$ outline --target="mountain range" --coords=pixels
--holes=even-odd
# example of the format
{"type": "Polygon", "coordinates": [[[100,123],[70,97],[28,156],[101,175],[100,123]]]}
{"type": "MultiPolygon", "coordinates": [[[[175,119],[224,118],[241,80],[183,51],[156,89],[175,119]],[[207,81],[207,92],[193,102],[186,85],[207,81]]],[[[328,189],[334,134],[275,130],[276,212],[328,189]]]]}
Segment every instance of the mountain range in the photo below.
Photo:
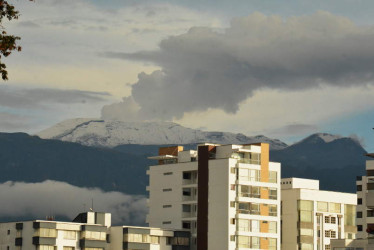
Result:
{"type": "Polygon", "coordinates": [[[77,119],[61,123],[40,133],[40,137],[21,133],[0,133],[0,182],[10,181],[39,182],[46,180],[52,180],[61,181],[81,187],[98,187],[106,191],[118,191],[129,194],[146,195],[145,188],[148,182],[146,171],[147,167],[156,163],[146,158],[158,154],[158,148],[167,145],[183,145],[188,149],[194,149],[203,139],[207,142],[236,143],[267,142],[271,144],[270,160],[282,163],[282,177],[299,177],[319,179],[321,184],[321,189],[349,192],[355,192],[355,176],[364,175],[366,152],[355,139],[322,133],[312,135],[290,146],[280,141],[261,136],[250,137],[246,135],[221,132],[207,132],[185,128],[175,123],[131,123],[85,119],[77,119]]]}
{"type": "Polygon", "coordinates": [[[240,133],[236,134],[227,132],[211,132],[187,128],[172,122],[141,122],[107,121],[96,119],[77,118],[64,121],[37,134],[40,138],[47,139],[56,139],[64,141],[75,142],[88,146],[101,147],[108,147],[112,148],[120,145],[129,144],[151,145],[166,144],[189,144],[207,142],[223,144],[246,144],[258,142],[265,142],[269,143],[272,149],[283,149],[289,145],[277,139],[271,139],[261,135],[250,137],[240,133]]]}

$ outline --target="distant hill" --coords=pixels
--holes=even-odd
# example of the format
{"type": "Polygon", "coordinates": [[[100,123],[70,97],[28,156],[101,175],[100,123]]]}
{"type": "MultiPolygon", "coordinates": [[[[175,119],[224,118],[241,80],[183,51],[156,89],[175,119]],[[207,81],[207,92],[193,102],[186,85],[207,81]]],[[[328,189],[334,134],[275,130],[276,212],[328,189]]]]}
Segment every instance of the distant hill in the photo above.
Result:
{"type": "Polygon", "coordinates": [[[131,194],[144,194],[148,179],[145,173],[147,166],[151,163],[146,157],[135,154],[120,152],[115,150],[83,146],[76,143],[64,142],[56,140],[46,140],[23,133],[0,133],[0,182],[10,181],[40,182],[48,179],[62,181],[81,187],[99,187],[106,191],[119,191],[131,194]]]}
{"type": "Polygon", "coordinates": [[[77,118],[64,121],[37,134],[43,139],[56,139],[64,141],[76,142],[83,145],[99,147],[113,147],[126,144],[155,145],[168,144],[189,144],[207,142],[225,144],[245,144],[257,142],[265,142],[269,143],[272,149],[282,149],[288,146],[280,140],[268,138],[262,135],[256,136],[248,136],[238,133],[238,134],[226,132],[210,132],[187,128],[172,122],[135,122],[113,121],[107,121],[96,119],[77,118]]]}
{"type": "Polygon", "coordinates": [[[349,192],[355,192],[355,177],[365,175],[365,154],[367,153],[358,142],[350,138],[346,138],[328,134],[319,133],[310,136],[286,148],[280,150],[272,151],[270,157],[272,161],[277,161],[282,163],[282,177],[301,177],[315,179],[320,179],[321,189],[349,192]]]}
{"type": "MultiPolygon", "coordinates": [[[[40,182],[48,179],[66,182],[81,187],[98,187],[106,191],[118,191],[130,194],[146,194],[145,188],[148,182],[146,171],[149,165],[157,164],[146,157],[158,154],[158,148],[167,145],[138,145],[130,144],[120,145],[113,148],[99,148],[84,146],[77,143],[41,139],[36,136],[32,136],[22,133],[0,133],[0,182],[9,181],[40,182]]],[[[359,143],[349,138],[342,138],[326,134],[316,134],[286,148],[271,151],[270,156],[272,161],[282,162],[282,177],[301,177],[321,180],[321,189],[349,192],[355,192],[355,176],[365,174],[365,151],[359,143]]],[[[184,144],[186,149],[196,149],[196,144],[184,144]]]]}

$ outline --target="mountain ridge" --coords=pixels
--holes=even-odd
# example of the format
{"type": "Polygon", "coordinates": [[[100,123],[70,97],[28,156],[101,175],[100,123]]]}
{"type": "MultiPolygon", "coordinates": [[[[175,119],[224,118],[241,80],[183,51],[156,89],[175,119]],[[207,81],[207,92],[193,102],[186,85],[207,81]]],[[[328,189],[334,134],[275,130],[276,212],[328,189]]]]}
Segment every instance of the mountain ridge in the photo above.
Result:
{"type": "Polygon", "coordinates": [[[104,147],[108,147],[112,148],[120,145],[129,144],[154,145],[163,144],[188,144],[208,142],[223,144],[243,144],[259,142],[265,142],[269,143],[272,149],[283,149],[289,145],[277,139],[272,139],[262,135],[252,136],[247,136],[241,133],[237,133],[213,131],[204,131],[195,129],[187,128],[176,123],[170,122],[128,122],[112,120],[108,121],[98,119],[82,118],[66,120],[55,125],[36,134],[43,139],[56,139],[64,141],[76,142],[87,146],[104,147]]]}

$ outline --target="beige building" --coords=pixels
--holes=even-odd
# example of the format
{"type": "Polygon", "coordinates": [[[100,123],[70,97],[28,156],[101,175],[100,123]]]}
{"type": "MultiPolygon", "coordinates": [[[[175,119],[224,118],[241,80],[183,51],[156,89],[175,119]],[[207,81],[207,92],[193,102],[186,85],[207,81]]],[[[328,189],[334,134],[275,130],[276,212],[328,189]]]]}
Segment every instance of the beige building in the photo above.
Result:
{"type": "Polygon", "coordinates": [[[189,231],[165,230],[158,228],[137,227],[123,226],[111,226],[111,214],[107,213],[89,212],[78,215],[73,222],[67,222],[44,220],[4,223],[0,223],[0,250],[123,250],[139,250],[143,249],[154,250],[189,250],[189,241],[190,235],[189,231]]]}
{"type": "Polygon", "coordinates": [[[286,178],[281,180],[282,196],[282,250],[331,250],[331,239],[354,239],[356,232],[355,220],[356,212],[357,195],[355,194],[327,191],[319,190],[319,181],[299,178],[286,178]]]}
{"type": "Polygon", "coordinates": [[[191,249],[206,250],[257,249],[265,249],[280,250],[280,163],[269,162],[269,145],[264,143],[246,145],[229,145],[207,144],[198,145],[197,150],[191,150],[183,151],[183,147],[178,146],[174,147],[160,148],[159,155],[151,158],[158,161],[158,165],[153,166],[147,171],[150,181],[148,189],[149,193],[149,213],[147,217],[147,221],[151,227],[156,227],[176,229],[188,229],[191,233],[191,249]]]}
{"type": "MultiPolygon", "coordinates": [[[[332,244],[333,248],[337,250],[343,249],[362,250],[374,250],[374,160],[366,160],[366,176],[359,176],[356,178],[357,192],[357,234],[356,236],[357,240],[351,240],[347,241],[341,240],[334,240],[332,244]]],[[[374,154],[367,154],[368,157],[374,158],[374,154]]]]}

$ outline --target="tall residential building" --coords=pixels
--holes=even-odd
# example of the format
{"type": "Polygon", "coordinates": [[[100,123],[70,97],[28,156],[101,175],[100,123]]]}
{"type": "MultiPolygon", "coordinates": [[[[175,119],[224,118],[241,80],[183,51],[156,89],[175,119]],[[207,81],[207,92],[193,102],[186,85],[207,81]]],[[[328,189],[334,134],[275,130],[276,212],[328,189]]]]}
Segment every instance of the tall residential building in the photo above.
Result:
{"type": "Polygon", "coordinates": [[[327,191],[319,190],[319,181],[299,178],[286,178],[281,180],[282,212],[282,250],[331,250],[330,239],[354,239],[356,232],[355,219],[357,198],[356,194],[327,191]]]}
{"type": "MultiPolygon", "coordinates": [[[[355,240],[335,240],[332,245],[335,249],[370,250],[374,250],[374,160],[366,160],[366,176],[359,176],[356,178],[357,192],[357,235],[355,240]]],[[[374,158],[374,154],[367,154],[367,157],[374,158]]]]}
{"type": "Polygon", "coordinates": [[[149,157],[158,161],[158,165],[151,166],[147,173],[149,177],[149,213],[147,217],[147,221],[151,227],[155,227],[179,229],[188,229],[191,233],[191,249],[204,250],[265,249],[280,250],[280,163],[269,162],[269,145],[265,143],[247,145],[229,145],[207,144],[198,145],[197,150],[190,150],[184,151],[182,146],[159,148],[159,156],[149,157]]]}
{"type": "Polygon", "coordinates": [[[105,250],[130,250],[141,249],[164,250],[189,250],[189,243],[190,233],[185,230],[167,230],[156,228],[125,226],[111,226],[111,213],[86,212],[78,215],[73,222],[68,222],[45,220],[24,221],[20,222],[0,223],[0,250],[105,250]]]}
{"type": "MultiPolygon", "coordinates": [[[[374,238],[374,160],[366,160],[366,176],[361,176],[363,177],[358,176],[356,180],[357,190],[357,229],[358,233],[357,234],[357,238],[364,239],[370,237],[374,238]],[[370,234],[367,232],[371,232],[370,234]]],[[[374,158],[374,154],[368,154],[367,156],[374,158]]]]}

